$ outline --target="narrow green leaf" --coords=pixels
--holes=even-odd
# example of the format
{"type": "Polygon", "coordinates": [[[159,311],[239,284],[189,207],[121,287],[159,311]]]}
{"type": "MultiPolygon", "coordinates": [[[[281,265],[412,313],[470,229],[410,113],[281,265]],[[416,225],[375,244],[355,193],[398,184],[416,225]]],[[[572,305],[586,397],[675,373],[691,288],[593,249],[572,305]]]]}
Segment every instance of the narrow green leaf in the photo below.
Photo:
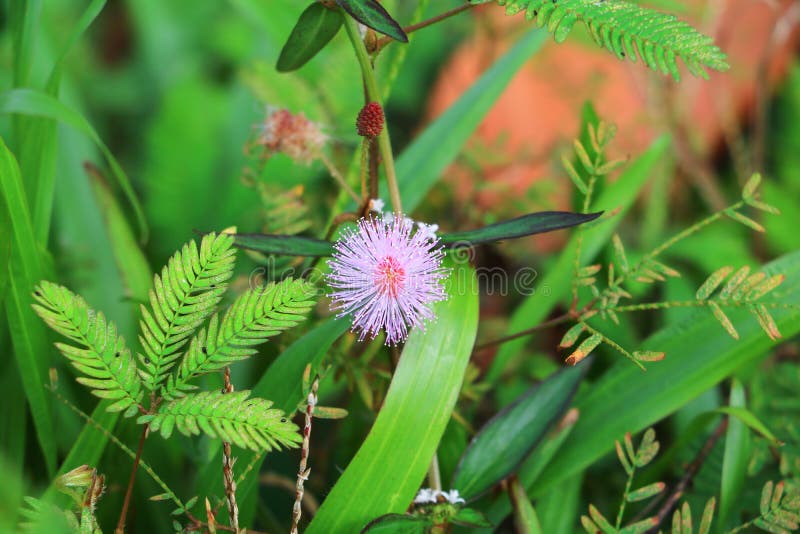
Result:
{"type": "Polygon", "coordinates": [[[5,307],[17,365],[29,405],[39,443],[43,452],[47,473],[52,476],[56,469],[56,445],[53,433],[53,425],[49,394],[45,390],[48,369],[51,363],[51,351],[46,343],[47,337],[44,327],[33,311],[31,294],[35,283],[44,276],[18,163],[0,138],[0,195],[4,209],[10,218],[13,244],[10,255],[8,284],[5,307]]]}
{"type": "Polygon", "coordinates": [[[748,180],[743,188],[742,197],[745,201],[753,198],[757,190],[760,185],[762,177],[760,173],[754,173],[748,180]]]}
{"type": "Polygon", "coordinates": [[[592,520],[600,529],[604,534],[616,534],[616,530],[602,514],[593,504],[589,504],[589,510],[590,516],[592,520]]]}
{"type": "Polygon", "coordinates": [[[614,249],[616,261],[623,273],[628,272],[629,268],[629,264],[626,255],[624,246],[618,234],[614,233],[612,237],[612,241],[614,249]]]}
{"type": "Polygon", "coordinates": [[[567,174],[581,194],[585,196],[588,192],[587,186],[576,170],[573,164],[566,156],[562,154],[561,159],[562,164],[567,174]]]}
{"type": "Polygon", "coordinates": [[[761,224],[741,213],[732,209],[728,209],[724,211],[726,215],[733,220],[738,222],[756,231],[764,233],[765,231],[764,227],[761,224]]]}
{"type": "Polygon", "coordinates": [[[368,436],[321,506],[308,528],[306,533],[356,532],[372,519],[383,514],[403,512],[412,500],[423,479],[455,405],[476,336],[478,308],[478,295],[474,292],[475,272],[467,265],[455,265],[448,283],[451,298],[434,306],[437,320],[425,328],[412,331],[404,348],[381,410],[368,436]]]}
{"type": "MultiPolygon", "coordinates": [[[[725,529],[730,528],[731,515],[735,509],[736,503],[744,487],[750,455],[750,436],[744,422],[740,417],[728,418],[728,425],[725,437],[725,446],[721,471],[719,523],[725,529]]],[[[760,426],[760,422],[746,409],[745,388],[738,379],[734,378],[731,384],[730,398],[728,408],[738,409],[746,414],[760,426]]],[[[761,425],[768,434],[768,430],[761,425]]]]}
{"type": "Polygon", "coordinates": [[[562,349],[572,347],[577,340],[585,328],[584,323],[577,323],[570,328],[565,334],[560,342],[558,347],[562,349]]]}
{"type": "Polygon", "coordinates": [[[563,369],[543,382],[534,386],[487,422],[473,439],[464,453],[453,476],[450,487],[457,489],[466,500],[474,499],[511,474],[543,438],[551,426],[566,410],[589,365],[584,365],[563,369]]]}
{"type": "Polygon", "coordinates": [[[595,333],[586,339],[579,345],[577,349],[568,356],[565,361],[569,365],[575,365],[588,356],[603,340],[602,335],[595,333]]]}
{"type": "Polygon", "coordinates": [[[716,501],[715,497],[711,497],[707,502],[704,508],[700,524],[698,528],[698,534],[709,534],[710,532],[713,517],[716,501]]]}
{"type": "Polygon", "coordinates": [[[380,4],[375,0],[335,0],[338,5],[359,22],[375,30],[396,40],[404,43],[408,43],[408,38],[402,28],[380,4]]]}
{"type": "MultiPolygon", "coordinates": [[[[742,404],[733,404],[734,391],[732,389],[731,398],[732,396],[731,405],[718,408],[714,411],[718,413],[723,413],[732,416],[758,434],[770,441],[774,447],[781,447],[783,444],[768,428],[765,424],[758,419],[751,411],[745,408],[743,404],[744,400],[738,401],[742,404]]],[[[734,378],[734,384],[737,384],[736,380],[734,378]]]]}
{"type": "Polygon", "coordinates": [[[656,482],[630,492],[626,497],[627,502],[636,502],[648,499],[664,491],[666,485],[662,482],[656,482]]]}
{"type": "Polygon", "coordinates": [[[301,67],[318,53],[336,34],[342,25],[342,15],[337,9],[330,9],[321,3],[315,1],[304,10],[289,36],[280,53],[276,67],[279,72],[287,72],[295,70],[301,67]]]}
{"type": "Polygon", "coordinates": [[[749,266],[745,265],[735,272],[729,279],[721,291],[720,290],[719,298],[724,300],[729,298],[733,293],[745,280],[748,277],[750,270],[749,266]]]}
{"type": "Polygon", "coordinates": [[[514,518],[515,532],[519,534],[543,534],[542,528],[539,522],[536,512],[527,495],[524,488],[517,479],[512,479],[509,489],[509,494],[514,510],[514,518]]]}
{"type": "Polygon", "coordinates": [[[257,251],[267,254],[319,257],[332,255],[334,250],[331,242],[308,237],[296,236],[261,234],[235,234],[235,244],[239,247],[257,251]]]}
{"type": "Polygon", "coordinates": [[[375,519],[366,525],[360,532],[363,534],[424,534],[428,532],[432,524],[430,516],[414,516],[403,514],[395,513],[384,515],[375,519]]]}
{"type": "Polygon", "coordinates": [[[0,113],[12,113],[49,118],[67,124],[88,137],[96,144],[105,157],[117,182],[132,205],[138,224],[142,241],[146,241],[148,236],[148,228],[141,205],[126,174],[113,155],[94,129],[82,115],[46,93],[34,89],[22,88],[6,91],[0,94],[0,113]]]}
{"type": "Polygon", "coordinates": [[[637,522],[627,526],[619,530],[619,534],[643,534],[649,531],[658,526],[659,522],[658,517],[652,517],[637,522]]]}
{"type": "Polygon", "coordinates": [[[455,515],[449,520],[452,524],[464,527],[492,527],[492,524],[481,511],[465,507],[459,509],[455,515]]]}
{"type": "Polygon", "coordinates": [[[739,339],[739,335],[729,318],[717,303],[713,301],[708,301],[708,305],[712,312],[714,316],[718,321],[723,328],[727,331],[729,335],[735,339],[739,339]]]}
{"type": "Polygon", "coordinates": [[[590,174],[595,174],[595,169],[590,157],[583,144],[577,139],[573,141],[573,146],[578,159],[586,172],[590,174]]]}
{"type": "Polygon", "coordinates": [[[540,212],[526,215],[473,230],[440,235],[440,242],[447,246],[456,247],[466,247],[478,244],[549,232],[578,225],[595,219],[600,216],[602,212],[586,214],[563,212],[540,212]]]}
{"type": "Polygon", "coordinates": [[[711,274],[696,292],[696,299],[702,301],[708,298],[730,274],[733,270],[733,267],[729,266],[724,266],[711,274]]]}
{"type": "Polygon", "coordinates": [[[751,310],[765,333],[772,339],[780,339],[782,336],[774,320],[766,307],[762,304],[751,305],[751,310]]]}

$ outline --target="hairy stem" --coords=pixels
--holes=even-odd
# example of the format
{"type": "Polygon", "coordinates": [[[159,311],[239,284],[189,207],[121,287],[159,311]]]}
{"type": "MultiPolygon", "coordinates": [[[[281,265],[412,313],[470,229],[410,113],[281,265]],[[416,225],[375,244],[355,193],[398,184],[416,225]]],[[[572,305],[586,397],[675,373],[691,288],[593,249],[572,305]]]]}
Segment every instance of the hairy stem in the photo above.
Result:
{"type": "Polygon", "coordinates": [[[316,377],[312,384],[307,398],[305,416],[305,424],[303,434],[303,441],[301,451],[301,458],[297,475],[296,486],[295,501],[293,507],[292,523],[290,531],[291,534],[298,534],[299,521],[302,513],[302,503],[304,491],[304,483],[308,478],[311,470],[307,466],[310,444],[310,439],[314,407],[316,406],[318,400],[317,393],[319,385],[319,377],[316,377]]]}
{"type": "Polygon", "coordinates": [[[127,514],[131,498],[135,480],[135,476],[141,459],[144,443],[148,433],[149,425],[145,424],[142,431],[133,465],[122,508],[116,529],[116,534],[123,534],[124,532],[127,514]]]}
{"type": "MultiPolygon", "coordinates": [[[[223,476],[226,501],[231,527],[236,534],[240,533],[239,522],[239,516],[238,505],[236,499],[236,483],[234,479],[233,468],[235,460],[232,456],[231,446],[230,442],[223,442],[223,476]]],[[[230,379],[230,368],[226,367],[223,374],[224,382],[224,387],[223,389],[225,393],[231,393],[235,390],[230,379]]]]}
{"type": "MultiPolygon", "coordinates": [[[[361,71],[366,90],[367,100],[381,104],[381,99],[373,69],[367,51],[358,31],[355,20],[345,14],[344,19],[344,25],[356,55],[361,71]]],[[[377,138],[377,142],[383,163],[393,211],[397,213],[402,213],[402,205],[395,171],[390,139],[387,126],[385,126],[377,138]]]]}

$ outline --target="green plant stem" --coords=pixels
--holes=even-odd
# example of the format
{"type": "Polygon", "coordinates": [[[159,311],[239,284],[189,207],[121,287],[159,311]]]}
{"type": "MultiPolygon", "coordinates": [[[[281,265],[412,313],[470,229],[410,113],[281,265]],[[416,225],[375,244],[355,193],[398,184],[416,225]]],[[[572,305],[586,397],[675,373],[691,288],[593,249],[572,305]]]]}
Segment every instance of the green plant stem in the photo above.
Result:
{"type": "Polygon", "coordinates": [[[601,332],[594,328],[584,321],[581,322],[588,333],[601,336],[602,342],[608,345],[626,357],[642,370],[646,370],[643,364],[633,357],[633,355],[623,347],[611,339],[607,337],[601,332]]]}
{"type": "Polygon", "coordinates": [[[635,473],[635,466],[633,466],[627,480],[624,491],[621,503],[619,507],[618,513],[616,519],[615,528],[617,531],[620,529],[626,506],[628,495],[630,491],[635,473]]]}
{"type": "MultiPolygon", "coordinates": [[[[605,308],[604,309],[620,313],[640,311],[665,309],[679,307],[703,307],[708,306],[708,300],[702,301],[666,301],[635,304],[605,308]]],[[[723,300],[714,300],[714,302],[721,307],[744,307],[753,304],[759,304],[771,309],[799,309],[800,305],[783,303],[738,301],[727,299],[723,300]]]]}
{"type": "MultiPolygon", "coordinates": [[[[580,266],[582,244],[585,230],[583,227],[579,227],[577,231],[578,232],[577,239],[574,266],[574,277],[572,285],[572,302],[571,309],[573,312],[577,308],[579,296],[578,295],[579,285],[578,285],[580,266]]],[[[588,213],[597,179],[597,175],[593,174],[589,177],[589,182],[583,204],[582,213],[588,213]]],[[[597,156],[599,162],[600,155],[597,156]]]]}
{"type": "MultiPolygon", "coordinates": [[[[360,38],[356,23],[349,15],[343,13],[344,25],[356,55],[361,71],[366,91],[367,101],[374,102],[382,105],[380,95],[371,62],[362,39],[360,38]]],[[[395,171],[393,154],[387,124],[386,124],[377,138],[378,145],[383,163],[393,212],[402,213],[402,205],[395,171]]]]}

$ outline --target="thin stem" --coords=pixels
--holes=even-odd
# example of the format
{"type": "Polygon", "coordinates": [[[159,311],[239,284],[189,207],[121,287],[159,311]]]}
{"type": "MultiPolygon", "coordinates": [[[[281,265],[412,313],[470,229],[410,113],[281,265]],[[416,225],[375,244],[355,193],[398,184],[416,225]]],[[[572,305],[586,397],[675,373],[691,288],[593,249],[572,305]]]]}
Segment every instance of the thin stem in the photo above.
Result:
{"type": "Polygon", "coordinates": [[[367,183],[367,168],[369,161],[369,146],[371,143],[369,138],[363,138],[361,145],[361,155],[360,178],[362,198],[368,200],[369,202],[370,198],[367,183]]]}
{"type": "Polygon", "coordinates": [[[633,362],[638,367],[642,370],[646,370],[643,364],[633,357],[633,355],[623,347],[611,339],[607,337],[601,332],[594,328],[584,321],[581,321],[585,329],[591,334],[596,334],[601,336],[603,342],[611,347],[633,362]]]}
{"type": "Polygon", "coordinates": [[[123,534],[124,531],[127,513],[129,507],[135,480],[135,476],[141,459],[144,443],[148,433],[149,425],[145,424],[142,431],[133,465],[122,508],[117,526],[115,530],[116,534],[123,534]]]}
{"type": "Polygon", "coordinates": [[[620,529],[626,506],[627,500],[628,495],[630,491],[635,473],[635,467],[633,467],[628,477],[621,502],[616,519],[615,528],[617,531],[620,529]]]}
{"type": "MultiPolygon", "coordinates": [[[[573,310],[577,307],[578,301],[578,285],[581,255],[581,252],[585,230],[582,226],[578,228],[574,266],[574,277],[572,285],[572,296],[573,296],[571,308],[573,310]]],[[[588,213],[598,175],[592,174],[589,179],[589,183],[587,188],[587,192],[584,198],[582,213],[588,213]]],[[[600,156],[598,154],[598,164],[600,156]]]]}
{"type": "MultiPolygon", "coordinates": [[[[239,514],[238,505],[236,499],[236,483],[234,479],[233,468],[234,460],[232,456],[231,446],[230,442],[223,441],[223,454],[222,458],[223,464],[223,478],[226,501],[231,527],[236,534],[240,533],[239,520],[239,514]]],[[[235,390],[230,379],[230,371],[229,367],[225,367],[223,376],[224,380],[224,393],[231,393],[235,390]]]]}
{"type": "Polygon", "coordinates": [[[428,480],[430,488],[435,490],[442,491],[442,486],[441,477],[438,459],[438,454],[434,453],[429,469],[428,474],[428,480]]]}
{"type": "Polygon", "coordinates": [[[328,158],[325,154],[321,154],[320,159],[328,171],[329,173],[345,192],[354,200],[356,204],[360,204],[362,200],[345,180],[339,171],[328,158]]]}
{"type": "Polygon", "coordinates": [[[566,313],[559,316],[522,331],[506,336],[492,340],[486,342],[475,346],[474,351],[476,352],[484,350],[493,346],[497,345],[523,337],[527,336],[539,330],[558,325],[569,321],[572,317],[571,313],[566,313]]]}
{"type": "MultiPolygon", "coordinates": [[[[605,309],[620,313],[650,310],[657,310],[678,307],[706,307],[710,301],[705,300],[703,301],[668,301],[634,304],[607,308],[605,309]]],[[[756,302],[738,301],[726,299],[724,300],[714,300],[714,302],[721,307],[734,307],[739,308],[747,306],[751,304],[759,304],[771,309],[795,309],[800,308],[800,305],[776,302],[756,302]]]]}
{"type": "MultiPolygon", "coordinates": [[[[403,31],[408,34],[420,29],[430,26],[476,6],[478,4],[465,4],[415,24],[403,28],[403,31]]],[[[383,37],[377,41],[377,50],[379,51],[394,40],[392,37],[383,37]]]]}
{"type": "Polygon", "coordinates": [[[301,451],[301,458],[297,475],[296,486],[295,501],[293,507],[292,521],[290,534],[298,534],[299,530],[299,522],[302,512],[302,503],[304,491],[304,484],[310,474],[310,468],[307,467],[310,445],[310,437],[311,433],[314,408],[318,401],[317,393],[319,385],[319,377],[316,377],[312,384],[307,398],[305,416],[305,424],[303,434],[303,441],[301,451]]]}
{"type": "MultiPolygon", "coordinates": [[[[366,90],[368,101],[381,103],[380,93],[371,63],[363,41],[360,37],[355,21],[350,16],[344,16],[344,25],[356,55],[361,71],[366,90]]],[[[394,165],[394,160],[387,126],[386,124],[377,138],[379,148],[383,163],[393,211],[397,213],[402,213],[402,205],[394,165]]]]}

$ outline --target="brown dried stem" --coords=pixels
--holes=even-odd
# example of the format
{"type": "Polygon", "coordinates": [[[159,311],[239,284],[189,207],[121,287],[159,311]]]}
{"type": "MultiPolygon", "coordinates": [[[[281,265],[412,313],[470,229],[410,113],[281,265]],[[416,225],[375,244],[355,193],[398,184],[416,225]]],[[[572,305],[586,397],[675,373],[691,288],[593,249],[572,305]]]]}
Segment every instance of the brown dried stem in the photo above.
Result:
{"type": "Polygon", "coordinates": [[[307,467],[307,463],[309,454],[310,438],[314,408],[318,402],[317,393],[319,382],[319,377],[316,377],[312,384],[307,398],[305,414],[305,424],[303,432],[303,441],[301,451],[301,457],[297,476],[295,501],[293,506],[292,523],[290,531],[291,534],[298,534],[299,521],[302,514],[302,503],[304,491],[304,483],[308,479],[311,469],[307,467]]]}
{"type": "MultiPolygon", "coordinates": [[[[231,445],[229,442],[223,442],[223,477],[227,508],[229,515],[231,527],[236,534],[240,534],[239,521],[239,512],[235,494],[236,490],[236,484],[233,472],[233,466],[236,460],[232,458],[231,445]]],[[[223,393],[231,393],[235,390],[230,379],[230,369],[226,367],[223,374],[224,382],[223,393]]]]}

